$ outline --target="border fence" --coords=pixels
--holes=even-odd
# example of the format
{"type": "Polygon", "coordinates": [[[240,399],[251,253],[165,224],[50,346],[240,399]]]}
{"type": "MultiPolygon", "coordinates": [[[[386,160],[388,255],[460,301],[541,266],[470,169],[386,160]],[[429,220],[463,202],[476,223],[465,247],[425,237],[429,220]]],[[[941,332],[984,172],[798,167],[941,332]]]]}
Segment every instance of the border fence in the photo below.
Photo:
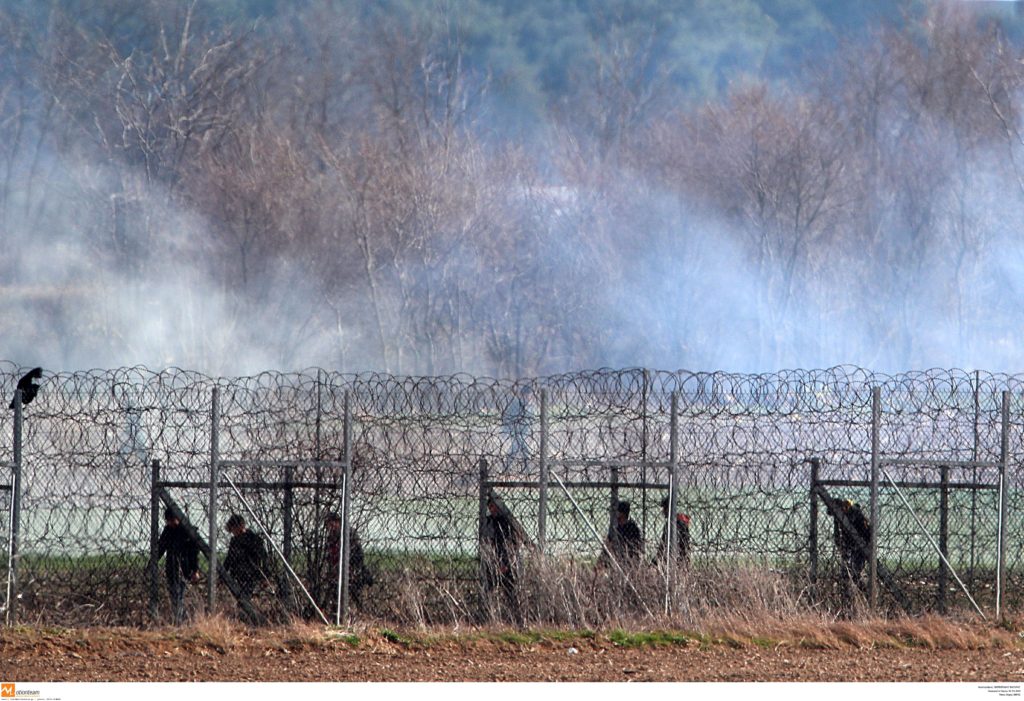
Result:
{"type": "MultiPolygon", "coordinates": [[[[522,608],[544,619],[538,602],[556,592],[570,609],[629,602],[627,594],[607,600],[565,593],[564,581],[595,589],[599,570],[618,501],[627,501],[644,541],[643,572],[625,578],[642,611],[686,606],[676,589],[685,578],[729,577],[746,567],[771,572],[788,582],[807,606],[839,610],[849,602],[835,537],[843,501],[858,502],[872,525],[855,588],[866,605],[910,612],[964,609],[994,619],[1024,603],[1020,490],[1024,407],[1023,376],[942,369],[888,376],[850,367],[754,375],[609,369],[511,381],[468,376],[418,377],[309,371],[224,379],[178,369],[156,371],[140,367],[44,375],[35,399],[0,416],[0,572],[4,579],[3,614],[7,622],[146,625],[171,618],[157,546],[164,510],[177,511],[203,547],[202,583],[188,587],[186,606],[194,612],[239,609],[246,618],[273,621],[296,615],[338,622],[360,616],[435,621],[478,619],[491,593],[481,543],[488,538],[488,497],[496,497],[524,542],[515,598],[499,605],[499,614],[522,608]],[[267,543],[266,573],[251,593],[222,566],[228,538],[223,523],[235,512],[267,543]],[[651,565],[666,533],[664,499],[689,518],[690,547],[687,562],[651,565]],[[343,524],[339,543],[324,525],[335,513],[343,524]],[[529,575],[538,562],[556,588],[529,575]],[[637,589],[646,580],[657,594],[645,599],[637,589]]],[[[4,407],[27,368],[0,361],[4,407]]]]}

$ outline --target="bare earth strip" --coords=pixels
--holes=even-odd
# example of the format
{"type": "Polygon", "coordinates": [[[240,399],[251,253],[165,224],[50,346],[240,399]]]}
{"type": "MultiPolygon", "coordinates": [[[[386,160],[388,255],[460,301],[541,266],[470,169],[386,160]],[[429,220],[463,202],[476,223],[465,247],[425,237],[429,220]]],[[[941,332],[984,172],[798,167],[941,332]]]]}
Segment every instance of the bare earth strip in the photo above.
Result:
{"type": "Polygon", "coordinates": [[[473,635],[432,639],[429,643],[396,642],[378,633],[367,633],[356,642],[292,631],[236,632],[227,637],[195,631],[108,629],[42,631],[24,628],[0,631],[0,676],[6,681],[55,682],[110,681],[312,681],[332,682],[379,681],[421,682],[436,681],[718,681],[729,682],[752,681],[948,681],[961,682],[1024,681],[1024,649],[1010,633],[981,648],[945,648],[916,643],[901,647],[850,644],[818,650],[783,641],[773,645],[733,641],[623,647],[604,635],[568,640],[545,639],[532,643],[511,642],[473,635]]]}

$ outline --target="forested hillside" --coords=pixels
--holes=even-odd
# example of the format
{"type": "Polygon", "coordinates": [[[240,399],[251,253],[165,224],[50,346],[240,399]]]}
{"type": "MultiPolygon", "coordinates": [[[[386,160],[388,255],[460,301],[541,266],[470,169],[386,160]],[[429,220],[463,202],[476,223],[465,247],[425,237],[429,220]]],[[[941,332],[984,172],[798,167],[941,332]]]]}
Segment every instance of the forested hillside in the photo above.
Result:
{"type": "Polygon", "coordinates": [[[745,370],[855,363],[886,371],[939,365],[1020,371],[1023,357],[1016,330],[1024,312],[1022,90],[1023,19],[1013,3],[768,0],[659,2],[655,0],[223,1],[6,0],[0,6],[0,313],[0,357],[55,369],[133,364],[172,365],[230,374],[311,366],[417,374],[461,372],[515,376],[606,365],[745,370]]]}

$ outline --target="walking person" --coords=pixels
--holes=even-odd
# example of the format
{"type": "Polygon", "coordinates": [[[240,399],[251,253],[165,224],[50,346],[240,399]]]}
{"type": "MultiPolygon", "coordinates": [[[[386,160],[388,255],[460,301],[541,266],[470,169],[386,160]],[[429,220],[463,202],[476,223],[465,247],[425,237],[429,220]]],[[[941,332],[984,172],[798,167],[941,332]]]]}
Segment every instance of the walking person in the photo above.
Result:
{"type": "Polygon", "coordinates": [[[174,625],[179,625],[185,620],[184,596],[188,583],[195,583],[199,581],[198,557],[199,549],[198,543],[192,538],[177,516],[169,508],[164,511],[165,526],[159,537],[158,544],[157,561],[166,554],[165,568],[172,611],[172,617],[174,625]]]}
{"type": "Polygon", "coordinates": [[[872,534],[872,527],[869,520],[858,504],[850,500],[838,500],[834,502],[836,509],[834,515],[834,541],[840,561],[840,575],[842,579],[841,594],[844,608],[849,608],[852,604],[854,587],[860,588],[862,573],[867,563],[872,534]]]}
{"type": "Polygon", "coordinates": [[[482,546],[480,555],[484,571],[484,583],[486,591],[490,592],[500,587],[509,606],[514,611],[518,610],[515,590],[518,559],[518,552],[523,540],[510,513],[497,500],[493,494],[489,494],[487,501],[488,514],[485,520],[482,546]]]}
{"type": "Polygon", "coordinates": [[[238,587],[239,606],[245,611],[257,587],[268,582],[267,567],[268,561],[266,548],[260,535],[249,530],[244,518],[237,513],[231,515],[225,525],[231,536],[224,564],[225,569],[235,581],[238,587]]]}
{"type": "Polygon", "coordinates": [[[690,518],[687,514],[680,512],[676,513],[673,519],[669,520],[669,500],[666,496],[661,503],[661,508],[665,523],[659,543],[655,561],[665,562],[666,558],[666,543],[669,542],[668,527],[672,526],[676,551],[675,556],[677,565],[685,566],[689,564],[690,542],[690,518]]]}
{"type": "MultiPolygon", "coordinates": [[[[619,501],[616,506],[615,516],[617,521],[609,528],[606,544],[608,550],[623,568],[635,567],[641,560],[644,552],[644,542],[642,534],[638,526],[630,516],[631,507],[629,501],[619,501]]],[[[607,556],[604,552],[599,560],[599,564],[607,564],[607,556]]]]}

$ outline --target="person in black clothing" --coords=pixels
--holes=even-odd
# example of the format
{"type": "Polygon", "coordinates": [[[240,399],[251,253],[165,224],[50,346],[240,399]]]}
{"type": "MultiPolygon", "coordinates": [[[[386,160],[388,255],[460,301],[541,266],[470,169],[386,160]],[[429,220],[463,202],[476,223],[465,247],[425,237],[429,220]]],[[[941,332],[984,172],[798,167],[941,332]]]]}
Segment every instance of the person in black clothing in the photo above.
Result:
{"type": "Polygon", "coordinates": [[[491,591],[499,585],[510,603],[514,602],[518,550],[521,543],[520,535],[509,513],[498,503],[493,495],[489,495],[487,503],[488,515],[485,520],[484,541],[481,556],[484,566],[484,580],[486,591],[491,591]]]}
{"type": "Polygon", "coordinates": [[[257,534],[249,530],[243,517],[238,514],[232,514],[226,524],[226,529],[232,534],[224,564],[224,568],[238,584],[240,600],[249,601],[258,586],[267,581],[267,552],[262,538],[257,534]]]}
{"type": "Polygon", "coordinates": [[[165,524],[158,541],[157,561],[166,554],[166,573],[174,623],[179,626],[185,618],[184,601],[184,594],[188,582],[196,583],[199,579],[198,560],[199,548],[180,521],[168,508],[164,513],[165,524]]]}
{"type": "MultiPolygon", "coordinates": [[[[690,517],[682,512],[676,514],[673,520],[676,546],[676,564],[685,565],[689,564],[690,536],[689,526],[690,524],[690,517]]],[[[666,556],[667,530],[669,526],[669,500],[666,496],[661,503],[662,513],[666,521],[658,547],[656,561],[664,561],[666,556]]]]}
{"type": "Polygon", "coordinates": [[[855,585],[859,587],[861,575],[867,563],[872,533],[872,526],[859,505],[850,500],[843,500],[835,502],[839,516],[834,518],[834,542],[840,559],[841,575],[844,580],[841,590],[844,606],[849,606],[852,601],[852,590],[855,585]]]}
{"type": "Polygon", "coordinates": [[[630,504],[626,501],[618,501],[616,508],[616,522],[609,530],[607,541],[608,549],[618,562],[625,568],[634,566],[639,563],[643,555],[644,543],[642,534],[638,526],[630,517],[630,504]]]}
{"type": "Polygon", "coordinates": [[[834,540],[844,572],[855,582],[859,578],[867,562],[867,549],[870,545],[872,530],[870,523],[858,504],[848,500],[838,501],[839,512],[844,518],[834,518],[834,540]],[[841,523],[845,519],[846,523],[841,523]]]}
{"type": "MultiPolygon", "coordinates": [[[[328,609],[333,610],[336,604],[341,551],[342,519],[336,512],[329,512],[325,519],[327,532],[325,554],[326,558],[328,609]]],[[[358,606],[362,607],[362,596],[364,589],[373,583],[373,578],[365,563],[364,553],[360,538],[355,528],[349,528],[349,594],[352,601],[358,606]]]]}

